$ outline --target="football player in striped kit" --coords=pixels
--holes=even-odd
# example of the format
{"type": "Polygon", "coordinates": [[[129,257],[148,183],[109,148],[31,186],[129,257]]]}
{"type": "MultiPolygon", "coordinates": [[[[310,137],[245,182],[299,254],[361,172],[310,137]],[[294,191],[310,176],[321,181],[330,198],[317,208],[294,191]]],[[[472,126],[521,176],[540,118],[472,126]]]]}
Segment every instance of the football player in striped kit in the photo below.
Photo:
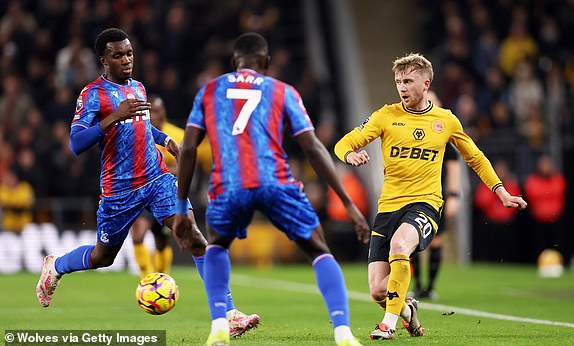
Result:
{"type": "Polygon", "coordinates": [[[261,212],[304,251],[312,263],[316,278],[334,328],[335,341],[340,345],[360,345],[351,332],[349,310],[345,282],[339,265],[327,247],[319,220],[300,183],[292,176],[282,144],[284,132],[288,132],[300,145],[318,176],[331,186],[341,199],[360,239],[367,241],[369,229],[364,217],[348,196],[335,172],[334,164],[323,144],[318,140],[299,94],[292,86],[265,75],[270,59],[266,40],[257,33],[245,33],[235,41],[233,61],[235,72],[224,74],[203,86],[197,94],[187,122],[178,171],[178,202],[175,229],[184,233],[191,228],[192,222],[185,210],[185,200],[193,175],[197,154],[197,147],[206,133],[210,143],[214,165],[210,180],[210,198],[206,212],[209,234],[209,243],[205,257],[206,274],[205,285],[213,325],[206,345],[227,345],[229,341],[228,328],[223,304],[231,270],[228,250],[234,238],[245,238],[255,209],[261,212]]]}
{"type": "MultiPolygon", "coordinates": [[[[176,158],[179,154],[179,144],[150,123],[150,104],[147,99],[146,91],[142,83],[131,78],[134,64],[134,52],[128,36],[122,29],[110,28],[99,33],[95,43],[95,49],[105,72],[82,90],[78,99],[70,133],[70,145],[73,152],[78,155],[97,143],[100,149],[101,163],[101,196],[97,214],[97,244],[81,246],[59,257],[51,255],[45,257],[36,291],[41,306],[48,307],[62,275],[77,271],[111,266],[137,216],[146,208],[159,223],[172,228],[176,203],[176,177],[169,172],[162,155],[155,145],[161,145],[176,158]]],[[[203,263],[206,241],[196,225],[191,205],[186,199],[185,209],[192,222],[191,231],[186,233],[187,249],[191,252],[200,275],[204,276],[203,263]]],[[[230,292],[226,290],[226,311],[230,317],[231,335],[239,336],[259,324],[259,315],[248,316],[235,310],[230,292]]]]}

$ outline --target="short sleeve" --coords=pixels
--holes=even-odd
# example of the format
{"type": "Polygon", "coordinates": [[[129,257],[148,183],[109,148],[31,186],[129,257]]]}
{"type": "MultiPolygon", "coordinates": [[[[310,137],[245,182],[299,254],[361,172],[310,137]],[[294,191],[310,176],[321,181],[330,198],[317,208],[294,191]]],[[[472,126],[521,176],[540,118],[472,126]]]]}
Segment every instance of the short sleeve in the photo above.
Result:
{"type": "Polygon", "coordinates": [[[70,127],[79,126],[86,128],[93,126],[94,121],[100,110],[99,100],[98,95],[98,88],[84,88],[77,99],[76,104],[75,114],[70,127]]]}
{"type": "Polygon", "coordinates": [[[187,121],[187,126],[193,126],[204,130],[206,129],[205,118],[205,114],[203,104],[203,100],[206,88],[204,85],[198,92],[195,97],[194,102],[187,121]]]}
{"type": "Polygon", "coordinates": [[[303,132],[315,129],[304,106],[302,99],[298,92],[290,85],[285,85],[285,99],[284,108],[290,127],[292,136],[296,136],[303,132]]]}

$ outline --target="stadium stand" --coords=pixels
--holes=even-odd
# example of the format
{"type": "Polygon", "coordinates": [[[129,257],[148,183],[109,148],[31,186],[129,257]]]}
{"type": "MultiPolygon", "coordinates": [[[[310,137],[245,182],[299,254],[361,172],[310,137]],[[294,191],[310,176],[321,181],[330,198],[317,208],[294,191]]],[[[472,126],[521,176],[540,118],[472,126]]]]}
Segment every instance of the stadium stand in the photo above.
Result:
{"type": "MultiPolygon", "coordinates": [[[[365,118],[381,100],[388,103],[396,98],[391,83],[376,76],[390,77],[390,60],[400,54],[418,50],[428,55],[434,63],[437,79],[432,83],[446,106],[460,116],[466,128],[489,158],[505,159],[523,187],[527,176],[535,170],[537,159],[542,154],[550,155],[567,180],[564,232],[574,228],[573,212],[574,162],[568,158],[574,156],[574,37],[574,3],[555,0],[524,2],[486,0],[404,1],[400,6],[378,1],[261,1],[190,0],[174,1],[140,0],[51,0],[47,1],[14,0],[0,2],[0,74],[2,82],[0,101],[0,178],[10,170],[33,188],[35,202],[31,218],[36,222],[53,222],[60,229],[95,229],[99,169],[96,149],[77,157],[69,150],[69,124],[80,88],[99,74],[98,63],[91,47],[98,32],[109,26],[121,27],[131,34],[137,51],[135,77],[146,85],[148,94],[156,93],[164,99],[170,120],[183,126],[196,90],[209,79],[229,69],[230,43],[240,32],[257,31],[268,37],[274,59],[269,73],[297,86],[321,137],[328,148],[348,126],[350,103],[358,101],[347,98],[341,66],[350,61],[339,61],[340,29],[354,34],[365,59],[362,64],[366,85],[349,87],[367,89],[366,114],[352,115],[365,118]],[[326,80],[312,63],[309,28],[319,29],[319,36],[326,46],[326,69],[330,78],[326,80]],[[331,5],[346,4],[350,16],[354,14],[354,28],[340,27],[331,5]],[[398,36],[388,31],[390,25],[404,25],[393,12],[414,13],[410,27],[398,36]],[[386,19],[374,21],[372,16],[378,13],[386,19]],[[316,17],[308,18],[310,7],[314,8],[316,17]],[[315,19],[321,22],[316,28],[308,24],[315,19]]],[[[324,186],[302,165],[299,178],[320,186],[316,208],[326,218],[324,186]]],[[[194,203],[200,216],[205,203],[205,183],[194,187],[194,203]]],[[[561,249],[567,262],[574,251],[574,235],[568,231],[561,249]]],[[[518,214],[519,225],[529,222],[529,214],[518,214]]],[[[530,256],[508,259],[533,263],[535,259],[530,256]]],[[[369,191],[373,186],[368,176],[360,175],[369,191]]],[[[482,232],[480,223],[474,223],[473,234],[482,232]]],[[[289,149],[297,158],[297,148],[289,144],[289,149]]],[[[471,180],[472,193],[479,182],[471,180]]]]}

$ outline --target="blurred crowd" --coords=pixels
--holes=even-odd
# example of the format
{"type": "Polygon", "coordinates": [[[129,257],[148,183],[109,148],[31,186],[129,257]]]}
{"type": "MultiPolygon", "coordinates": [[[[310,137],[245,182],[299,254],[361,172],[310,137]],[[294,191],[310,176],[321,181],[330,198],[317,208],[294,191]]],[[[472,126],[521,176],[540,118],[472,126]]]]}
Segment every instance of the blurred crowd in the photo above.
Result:
{"type": "Polygon", "coordinates": [[[535,167],[537,157],[544,153],[550,153],[555,159],[560,157],[559,148],[553,148],[554,135],[566,141],[565,145],[573,146],[574,118],[570,112],[574,90],[574,38],[568,35],[574,30],[574,1],[535,1],[477,0],[455,1],[421,1],[421,6],[427,8],[422,32],[424,36],[423,42],[437,68],[436,79],[433,84],[445,107],[453,110],[460,118],[469,134],[488,151],[499,157],[505,157],[518,172],[521,182],[535,167]]]}
{"type": "MultiPolygon", "coordinates": [[[[268,74],[292,84],[298,89],[315,124],[319,123],[317,106],[316,83],[307,63],[302,9],[299,1],[227,0],[196,0],[174,1],[148,0],[53,0],[39,1],[14,0],[0,2],[0,76],[2,81],[0,99],[0,210],[3,214],[1,229],[8,231],[20,231],[28,222],[55,222],[60,229],[94,227],[99,188],[99,156],[96,148],[76,157],[69,148],[69,126],[74,113],[75,99],[83,87],[96,78],[102,70],[91,46],[99,32],[108,27],[120,27],[130,34],[135,51],[134,77],[144,83],[148,94],[162,97],[167,113],[168,121],[180,127],[184,126],[196,91],[209,80],[229,70],[233,40],[242,32],[257,31],[269,39],[272,58],[268,74]]],[[[288,150],[294,153],[291,163],[299,178],[308,182],[308,188],[317,208],[325,215],[327,190],[304,164],[295,145],[288,143],[288,150]]],[[[191,199],[200,217],[206,203],[208,170],[203,164],[191,199]]]]}
{"type": "Polygon", "coordinates": [[[574,145],[574,64],[574,37],[570,36],[574,29],[574,1],[447,0],[443,1],[419,1],[421,8],[425,8],[422,24],[423,44],[435,66],[436,78],[433,85],[446,108],[450,108],[460,118],[467,132],[492,161],[499,175],[511,193],[525,196],[529,204],[528,212],[519,215],[513,210],[503,208],[490,191],[473,176],[474,204],[473,258],[479,260],[516,261],[533,261],[543,248],[556,248],[568,257],[573,253],[572,239],[564,222],[567,192],[566,180],[562,170],[574,145]]]}
{"type": "MultiPolygon", "coordinates": [[[[55,221],[54,200],[63,205],[58,219],[61,227],[93,226],[99,191],[99,157],[96,147],[77,157],[69,149],[69,125],[74,112],[75,99],[82,88],[102,72],[91,45],[100,31],[111,26],[121,27],[130,34],[135,50],[135,78],[143,82],[149,95],[158,95],[163,99],[169,121],[180,127],[184,126],[195,92],[210,79],[230,70],[230,54],[233,41],[241,32],[256,31],[269,38],[272,58],[269,74],[294,85],[300,92],[321,140],[330,148],[337,139],[337,130],[331,121],[321,121],[319,86],[310,68],[300,1],[234,0],[190,0],[172,1],[150,0],[6,0],[0,2],[0,130],[0,210],[3,214],[1,229],[17,231],[31,221],[55,221]],[[86,214],[85,205],[94,208],[86,214]]],[[[569,162],[564,155],[574,149],[574,118],[572,113],[574,96],[574,36],[574,1],[450,0],[426,0],[418,2],[421,25],[421,49],[432,60],[436,71],[433,86],[445,106],[459,116],[467,131],[496,166],[505,183],[525,195],[531,206],[525,215],[492,211],[496,204],[473,176],[475,260],[497,260],[501,255],[495,246],[483,246],[482,242],[492,243],[498,224],[514,241],[521,240],[529,249],[527,255],[520,251],[504,254],[508,260],[530,261],[539,248],[531,244],[540,237],[539,225],[553,224],[553,236],[545,237],[544,246],[572,252],[572,239],[562,239],[567,187],[562,168],[569,162]],[[547,188],[551,178],[553,189],[547,188]]],[[[338,201],[314,175],[293,143],[287,141],[287,150],[292,154],[290,163],[296,176],[305,181],[309,197],[323,219],[327,219],[332,237],[344,236],[348,225],[338,201]]],[[[343,165],[340,173],[357,201],[369,199],[360,180],[343,165]]],[[[204,168],[191,198],[200,215],[205,203],[208,172],[204,168]]],[[[364,214],[369,214],[368,205],[363,205],[364,214]]]]}
{"type": "MultiPolygon", "coordinates": [[[[0,169],[4,230],[18,230],[30,220],[49,221],[54,218],[51,200],[71,201],[68,206],[78,205],[74,200],[87,197],[96,203],[99,193],[99,156],[95,148],[77,157],[71,152],[68,144],[70,123],[74,113],[75,99],[83,87],[96,78],[102,70],[91,46],[99,32],[108,27],[117,26],[129,32],[136,52],[134,77],[143,82],[149,95],[154,94],[162,97],[171,122],[183,127],[195,93],[205,82],[230,69],[229,52],[234,38],[241,32],[256,30],[271,38],[275,48],[285,56],[272,65],[272,72],[279,76],[285,72],[290,59],[288,45],[297,40],[298,31],[284,30],[285,26],[296,25],[288,21],[301,17],[291,12],[296,6],[281,8],[268,1],[182,1],[126,0],[115,1],[63,0],[29,1],[0,1],[0,72],[2,91],[0,98],[0,169]]],[[[77,224],[83,216],[80,210],[68,212],[68,224],[77,224]]],[[[290,73],[291,82],[297,83],[298,75],[290,73]]]]}

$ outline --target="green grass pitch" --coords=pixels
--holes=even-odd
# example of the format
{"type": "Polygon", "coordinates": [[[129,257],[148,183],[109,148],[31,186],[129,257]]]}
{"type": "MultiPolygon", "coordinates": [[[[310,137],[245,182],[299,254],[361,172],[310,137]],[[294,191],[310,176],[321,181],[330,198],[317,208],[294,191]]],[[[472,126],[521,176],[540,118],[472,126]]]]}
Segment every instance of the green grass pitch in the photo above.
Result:
{"type": "MultiPolygon", "coordinates": [[[[411,338],[400,325],[394,341],[369,341],[369,333],[384,314],[370,299],[368,293],[366,264],[342,265],[348,287],[351,312],[351,325],[354,333],[364,345],[384,344],[403,345],[574,345],[574,273],[568,271],[559,279],[540,279],[534,266],[476,265],[468,267],[445,266],[441,272],[436,287],[440,296],[437,301],[422,301],[419,312],[420,319],[426,330],[424,338],[411,338]]],[[[194,267],[175,267],[172,273],[180,288],[180,297],[175,309],[163,316],[146,315],[136,304],[134,294],[139,277],[127,273],[95,272],[75,273],[64,277],[49,308],[41,308],[35,297],[36,274],[1,275],[0,316],[0,329],[46,329],[91,330],[130,329],[167,330],[167,345],[200,345],[204,343],[210,330],[210,319],[202,283],[194,267]]],[[[247,313],[258,313],[262,319],[260,327],[241,338],[232,340],[234,345],[334,345],[332,331],[325,307],[315,286],[314,273],[309,265],[293,265],[262,269],[239,266],[233,268],[231,283],[236,307],[247,313]]]]}

